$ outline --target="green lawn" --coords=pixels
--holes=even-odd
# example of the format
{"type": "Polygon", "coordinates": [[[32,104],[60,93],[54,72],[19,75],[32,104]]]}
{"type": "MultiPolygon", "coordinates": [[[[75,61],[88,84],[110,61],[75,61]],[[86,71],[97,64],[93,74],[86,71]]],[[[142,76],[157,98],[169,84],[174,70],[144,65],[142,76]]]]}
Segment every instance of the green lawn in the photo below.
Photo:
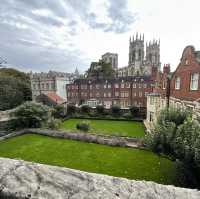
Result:
{"type": "Polygon", "coordinates": [[[175,163],[165,158],[160,158],[152,152],[136,149],[113,147],[108,146],[69,140],[53,138],[39,135],[27,134],[0,142],[0,156],[5,157],[19,159],[41,163],[66,167],[90,172],[99,173],[128,178],[130,179],[149,180],[164,184],[174,184],[176,171],[175,163]]]}
{"type": "MultiPolygon", "coordinates": [[[[137,137],[143,137],[144,135],[144,127],[142,122],[130,121],[125,121],[99,120],[86,120],[90,122],[90,126],[91,128],[90,132],[92,133],[96,133],[112,135],[124,136],[137,137]]],[[[77,130],[76,128],[76,124],[84,120],[86,119],[70,119],[68,120],[67,120],[62,123],[60,128],[62,129],[66,129],[77,130]]]]}

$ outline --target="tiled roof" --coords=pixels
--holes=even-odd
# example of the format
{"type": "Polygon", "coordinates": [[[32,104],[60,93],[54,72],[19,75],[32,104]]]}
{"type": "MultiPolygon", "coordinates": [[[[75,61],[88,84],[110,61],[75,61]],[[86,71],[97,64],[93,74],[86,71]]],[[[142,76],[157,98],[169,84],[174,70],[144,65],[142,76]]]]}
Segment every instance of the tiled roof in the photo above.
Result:
{"type": "Polygon", "coordinates": [[[50,92],[46,94],[47,97],[58,104],[61,104],[65,102],[66,101],[55,93],[54,92],[50,92]]]}

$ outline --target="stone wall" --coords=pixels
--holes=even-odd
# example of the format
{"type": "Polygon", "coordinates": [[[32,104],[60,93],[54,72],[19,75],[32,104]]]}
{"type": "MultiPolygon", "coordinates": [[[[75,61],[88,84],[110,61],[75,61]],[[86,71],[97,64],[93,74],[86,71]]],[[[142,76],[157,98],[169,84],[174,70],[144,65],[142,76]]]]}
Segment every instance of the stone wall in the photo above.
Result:
{"type": "Polygon", "coordinates": [[[29,133],[37,134],[47,136],[59,138],[66,139],[76,140],[85,142],[94,143],[112,146],[118,146],[135,148],[139,148],[144,149],[144,147],[142,142],[143,141],[137,138],[124,137],[105,135],[100,135],[87,133],[79,132],[65,131],[61,131],[45,129],[38,129],[34,128],[32,129],[24,129],[19,131],[7,133],[7,135],[0,137],[0,141],[13,137],[29,133]]]}
{"type": "Polygon", "coordinates": [[[103,199],[200,199],[200,191],[182,188],[178,188],[173,186],[168,186],[157,184],[153,182],[129,180],[120,178],[97,174],[93,174],[76,170],[27,162],[19,160],[13,160],[5,158],[0,158],[0,198],[5,198],[26,199],[30,198],[35,199],[96,199],[103,199]]]}

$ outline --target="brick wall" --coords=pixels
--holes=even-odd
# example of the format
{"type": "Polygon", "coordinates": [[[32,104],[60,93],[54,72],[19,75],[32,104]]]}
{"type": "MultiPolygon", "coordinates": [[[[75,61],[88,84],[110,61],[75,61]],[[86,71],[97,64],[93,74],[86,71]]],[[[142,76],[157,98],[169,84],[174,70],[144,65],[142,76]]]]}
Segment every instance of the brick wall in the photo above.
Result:
{"type": "Polygon", "coordinates": [[[194,47],[190,46],[189,46],[184,49],[180,63],[177,68],[173,74],[170,87],[171,87],[170,93],[171,91],[171,97],[177,98],[183,100],[192,101],[196,100],[200,98],[200,80],[198,84],[199,85],[198,90],[190,90],[190,88],[191,74],[195,73],[199,73],[200,75],[200,63],[196,54],[194,47]],[[175,82],[177,77],[180,77],[180,89],[175,89],[175,82]]]}

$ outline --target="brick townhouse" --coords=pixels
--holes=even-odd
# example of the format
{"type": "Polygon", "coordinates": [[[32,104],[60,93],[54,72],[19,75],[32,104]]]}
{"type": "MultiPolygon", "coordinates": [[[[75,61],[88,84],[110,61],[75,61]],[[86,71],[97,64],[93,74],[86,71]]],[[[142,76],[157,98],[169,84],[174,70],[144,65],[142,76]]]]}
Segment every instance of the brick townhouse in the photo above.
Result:
{"type": "Polygon", "coordinates": [[[178,107],[185,107],[195,111],[196,115],[198,113],[199,115],[200,97],[200,83],[199,79],[200,71],[200,51],[195,51],[195,48],[192,46],[187,46],[184,50],[179,64],[172,77],[170,87],[171,87],[170,92],[170,104],[171,104],[178,107]]]}
{"type": "Polygon", "coordinates": [[[139,107],[146,107],[146,95],[152,91],[153,84],[154,82],[151,77],[145,76],[138,76],[136,77],[116,78],[107,80],[103,79],[96,80],[84,79],[79,79],[75,80],[72,84],[67,84],[67,93],[68,103],[72,103],[78,105],[83,104],[87,104],[92,107],[94,107],[99,104],[103,104],[106,108],[110,108],[113,105],[118,105],[122,108],[127,108],[133,105],[139,107]]]}
{"type": "Polygon", "coordinates": [[[160,110],[168,105],[173,107],[190,109],[193,113],[193,117],[200,116],[200,84],[199,80],[200,70],[200,51],[196,51],[193,46],[187,46],[183,51],[181,59],[179,64],[174,72],[170,75],[169,69],[165,66],[163,73],[157,75],[157,82],[156,87],[151,94],[148,95],[147,100],[147,118],[146,123],[150,123],[155,120],[160,110]]]}

